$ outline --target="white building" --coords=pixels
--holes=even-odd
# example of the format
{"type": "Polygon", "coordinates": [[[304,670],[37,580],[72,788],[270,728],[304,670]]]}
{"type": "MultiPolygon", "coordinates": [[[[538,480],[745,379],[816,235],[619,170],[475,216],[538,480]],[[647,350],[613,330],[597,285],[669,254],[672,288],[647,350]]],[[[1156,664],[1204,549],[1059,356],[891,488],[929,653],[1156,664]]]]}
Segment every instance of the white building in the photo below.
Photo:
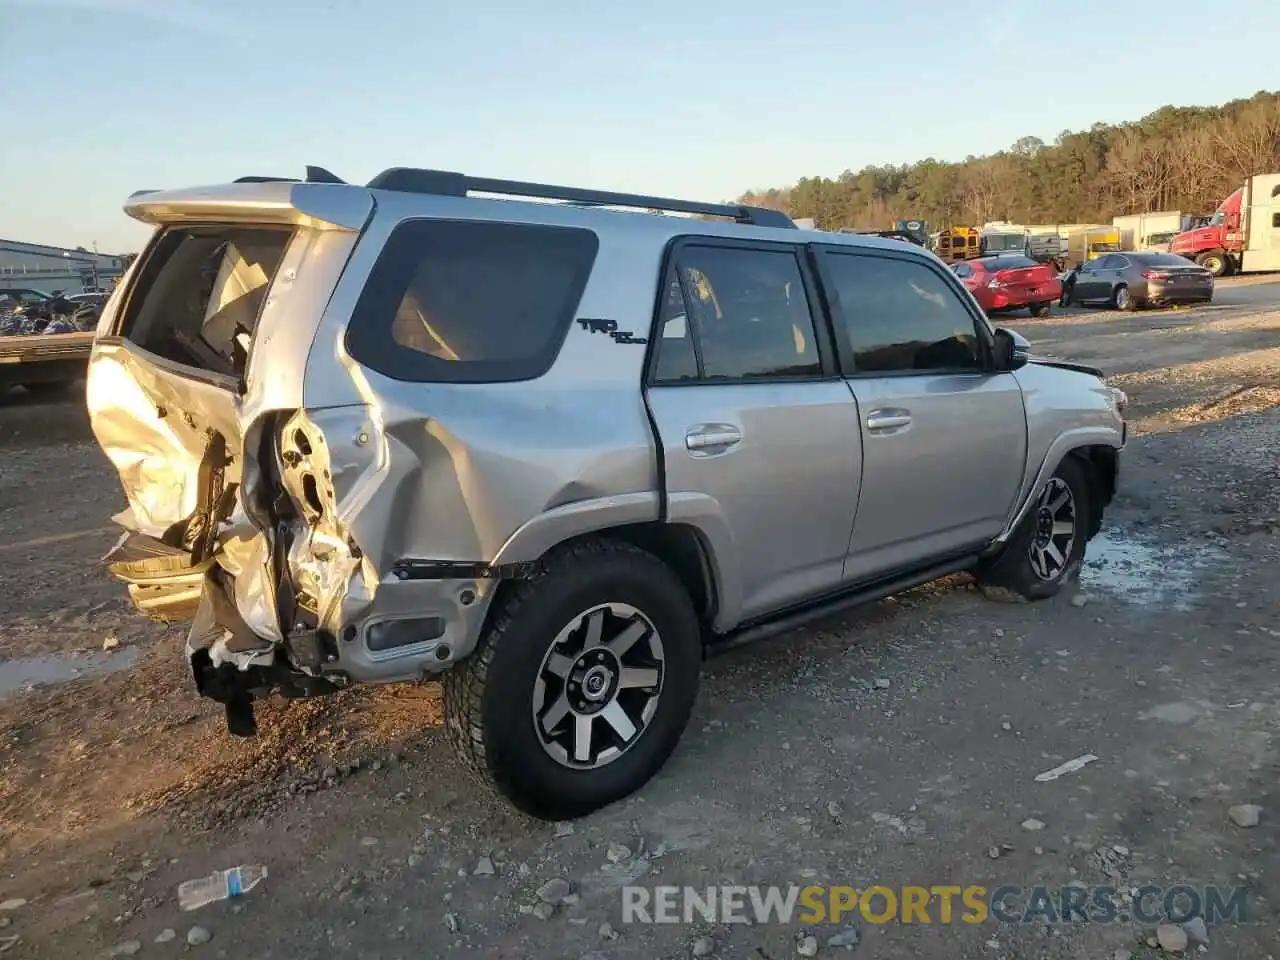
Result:
{"type": "Polygon", "coordinates": [[[121,275],[127,262],[125,256],[116,254],[101,254],[81,248],[72,249],[0,239],[0,287],[24,287],[48,292],[61,291],[67,294],[109,289],[121,275]]]}

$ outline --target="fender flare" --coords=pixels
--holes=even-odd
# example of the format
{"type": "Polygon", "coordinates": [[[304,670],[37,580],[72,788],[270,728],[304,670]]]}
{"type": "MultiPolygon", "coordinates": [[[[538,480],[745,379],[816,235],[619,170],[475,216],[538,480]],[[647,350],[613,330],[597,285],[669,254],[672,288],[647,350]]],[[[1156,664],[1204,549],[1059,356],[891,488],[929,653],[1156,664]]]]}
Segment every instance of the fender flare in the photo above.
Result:
{"type": "Polygon", "coordinates": [[[1033,480],[1022,492],[1015,509],[1002,532],[993,543],[993,548],[1002,545],[1009,539],[1028,513],[1040,492],[1065,458],[1077,449],[1098,446],[1106,446],[1118,451],[1123,449],[1125,442],[1124,431],[1102,426],[1076,427],[1059,435],[1050,446],[1033,480]]]}

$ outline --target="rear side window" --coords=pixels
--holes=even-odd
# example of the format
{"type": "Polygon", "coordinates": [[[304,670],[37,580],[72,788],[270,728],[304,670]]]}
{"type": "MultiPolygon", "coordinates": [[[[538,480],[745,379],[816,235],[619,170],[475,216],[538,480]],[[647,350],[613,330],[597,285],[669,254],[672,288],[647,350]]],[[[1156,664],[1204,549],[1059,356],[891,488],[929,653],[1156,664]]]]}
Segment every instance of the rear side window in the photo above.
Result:
{"type": "Polygon", "coordinates": [[[396,226],[372,270],[347,329],[347,349],[357,361],[393,379],[426,382],[497,382],[533,379],[545,373],[553,363],[571,323],[599,248],[595,233],[587,230],[552,226],[463,221],[413,220],[396,226]]]}
{"type": "Polygon", "coordinates": [[[169,228],[159,236],[147,254],[120,321],[119,333],[141,348],[176,363],[236,378],[243,374],[261,310],[293,232],[287,228],[249,227],[219,225],[169,228]]]}

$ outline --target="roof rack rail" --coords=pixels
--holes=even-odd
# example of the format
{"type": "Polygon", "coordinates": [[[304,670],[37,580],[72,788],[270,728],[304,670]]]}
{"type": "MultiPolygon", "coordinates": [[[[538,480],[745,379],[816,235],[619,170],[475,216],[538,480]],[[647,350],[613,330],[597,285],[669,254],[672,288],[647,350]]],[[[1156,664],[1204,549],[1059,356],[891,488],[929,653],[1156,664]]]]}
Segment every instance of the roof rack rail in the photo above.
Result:
{"type": "Polygon", "coordinates": [[[310,183],[325,183],[344,184],[345,182],[327,169],[317,166],[307,165],[305,169],[305,180],[300,182],[297,178],[249,175],[237,178],[234,183],[305,182],[310,183]]]}
{"type": "Polygon", "coordinates": [[[372,189],[463,197],[473,192],[562,201],[583,206],[617,206],[728,218],[744,224],[769,227],[796,228],[795,223],[784,213],[773,209],[736,204],[718,204],[582,188],[498,179],[472,177],[461,173],[428,169],[398,167],[384,170],[366,185],[372,189]]]}

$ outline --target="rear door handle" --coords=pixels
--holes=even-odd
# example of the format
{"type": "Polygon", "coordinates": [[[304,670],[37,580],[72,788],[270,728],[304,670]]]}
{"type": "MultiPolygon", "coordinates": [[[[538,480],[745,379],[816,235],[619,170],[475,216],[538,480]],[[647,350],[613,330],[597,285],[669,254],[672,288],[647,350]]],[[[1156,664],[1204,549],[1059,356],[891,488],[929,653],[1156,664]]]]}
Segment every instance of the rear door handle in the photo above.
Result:
{"type": "Polygon", "coordinates": [[[685,436],[685,445],[689,451],[697,453],[707,453],[721,451],[736,445],[742,441],[743,435],[738,428],[730,424],[716,423],[718,424],[701,424],[689,428],[685,436]]]}
{"type": "Polygon", "coordinates": [[[896,430],[907,427],[913,420],[907,411],[899,410],[874,410],[867,416],[866,425],[869,431],[878,432],[896,430]]]}

